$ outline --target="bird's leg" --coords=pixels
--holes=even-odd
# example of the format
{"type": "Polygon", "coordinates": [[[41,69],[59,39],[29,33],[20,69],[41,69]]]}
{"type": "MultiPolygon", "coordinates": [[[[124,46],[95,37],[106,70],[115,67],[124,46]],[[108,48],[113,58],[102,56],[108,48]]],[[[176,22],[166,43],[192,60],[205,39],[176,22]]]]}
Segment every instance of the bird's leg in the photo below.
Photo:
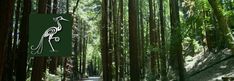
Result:
{"type": "Polygon", "coordinates": [[[53,53],[55,51],[51,43],[51,39],[49,37],[48,41],[50,45],[50,48],[51,46],[53,53]]]}

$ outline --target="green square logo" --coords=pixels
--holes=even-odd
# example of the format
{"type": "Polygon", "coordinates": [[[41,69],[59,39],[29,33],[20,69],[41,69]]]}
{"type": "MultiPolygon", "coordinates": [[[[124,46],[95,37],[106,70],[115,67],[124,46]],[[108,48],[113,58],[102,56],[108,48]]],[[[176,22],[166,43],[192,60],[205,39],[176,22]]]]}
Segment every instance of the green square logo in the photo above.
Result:
{"type": "Polygon", "coordinates": [[[72,17],[68,14],[31,14],[29,18],[29,46],[28,50],[29,56],[68,56],[72,54],[72,17]]]}

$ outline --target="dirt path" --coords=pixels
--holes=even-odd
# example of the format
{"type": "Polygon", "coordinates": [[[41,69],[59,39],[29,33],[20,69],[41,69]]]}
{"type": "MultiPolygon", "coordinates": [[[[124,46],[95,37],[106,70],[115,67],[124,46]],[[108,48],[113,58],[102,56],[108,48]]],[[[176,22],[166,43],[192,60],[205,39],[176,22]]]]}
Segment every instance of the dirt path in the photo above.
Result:
{"type": "Polygon", "coordinates": [[[89,78],[84,78],[81,80],[78,81],[102,81],[100,77],[87,77],[89,78]]]}

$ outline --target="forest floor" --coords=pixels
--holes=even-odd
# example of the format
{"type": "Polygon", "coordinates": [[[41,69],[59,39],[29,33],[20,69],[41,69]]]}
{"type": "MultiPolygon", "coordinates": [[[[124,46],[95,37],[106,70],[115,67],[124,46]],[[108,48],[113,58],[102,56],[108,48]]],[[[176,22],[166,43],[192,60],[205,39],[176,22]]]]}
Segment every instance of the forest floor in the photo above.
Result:
{"type": "Polygon", "coordinates": [[[221,77],[234,77],[234,56],[232,55],[231,54],[230,50],[226,49],[223,50],[217,53],[213,53],[205,51],[199,53],[192,57],[193,56],[188,56],[185,58],[186,64],[185,62],[185,67],[188,74],[187,75],[187,81],[222,81],[221,77]]]}

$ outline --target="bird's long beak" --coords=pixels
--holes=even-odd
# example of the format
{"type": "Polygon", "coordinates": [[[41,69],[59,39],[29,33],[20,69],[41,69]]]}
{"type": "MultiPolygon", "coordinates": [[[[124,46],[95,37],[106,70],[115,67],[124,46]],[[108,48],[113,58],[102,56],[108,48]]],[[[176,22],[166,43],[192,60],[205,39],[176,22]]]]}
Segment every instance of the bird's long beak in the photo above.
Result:
{"type": "Polygon", "coordinates": [[[69,20],[62,18],[62,20],[66,21],[70,21],[69,20]]]}

